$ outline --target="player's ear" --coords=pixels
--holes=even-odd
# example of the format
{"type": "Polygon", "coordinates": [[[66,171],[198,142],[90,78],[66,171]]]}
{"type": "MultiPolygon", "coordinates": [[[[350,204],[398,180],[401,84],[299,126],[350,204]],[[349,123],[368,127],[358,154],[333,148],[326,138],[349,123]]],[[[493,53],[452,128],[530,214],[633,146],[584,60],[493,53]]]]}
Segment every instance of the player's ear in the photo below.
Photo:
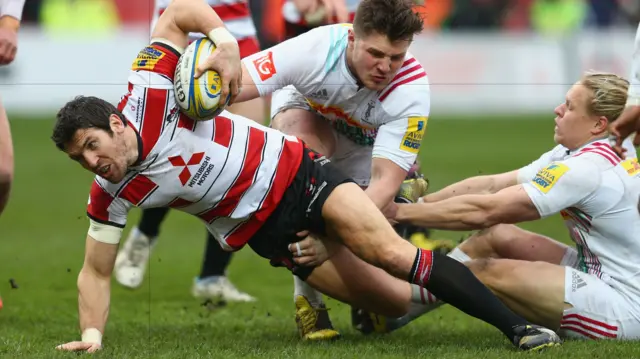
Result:
{"type": "Polygon", "coordinates": [[[126,122],[116,114],[112,114],[109,116],[109,120],[110,126],[113,132],[119,132],[123,131],[126,126],[126,122]]]}
{"type": "Polygon", "coordinates": [[[349,28],[348,31],[348,41],[349,43],[353,43],[355,39],[355,36],[353,28],[349,28]]]}
{"type": "Polygon", "coordinates": [[[592,132],[595,134],[599,134],[608,130],[609,121],[608,120],[605,116],[598,116],[596,121],[592,132]]]}

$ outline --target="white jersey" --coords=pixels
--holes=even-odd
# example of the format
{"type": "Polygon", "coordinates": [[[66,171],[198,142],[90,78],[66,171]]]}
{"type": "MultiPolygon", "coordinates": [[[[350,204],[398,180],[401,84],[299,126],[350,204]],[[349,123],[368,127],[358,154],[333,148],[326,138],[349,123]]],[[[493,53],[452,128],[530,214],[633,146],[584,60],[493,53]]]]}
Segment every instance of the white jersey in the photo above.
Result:
{"type": "Polygon", "coordinates": [[[520,169],[518,173],[518,182],[521,183],[543,218],[556,213],[561,214],[569,231],[570,236],[575,243],[579,259],[577,269],[602,279],[606,283],[640,304],[640,215],[638,206],[640,198],[640,166],[635,155],[635,149],[627,142],[628,153],[635,156],[622,161],[615,153],[607,141],[601,140],[590,143],[572,152],[560,145],[541,156],[538,160],[520,169]]]}
{"type": "MultiPolygon", "coordinates": [[[[286,0],[283,6],[282,11],[283,16],[286,21],[292,23],[302,25],[306,25],[305,19],[297,8],[292,0],[286,0]]],[[[346,7],[349,12],[349,22],[352,22],[355,16],[355,13],[359,4],[362,0],[344,0],[346,7]]]]}
{"type": "Polygon", "coordinates": [[[87,213],[94,221],[119,227],[125,227],[127,212],[134,206],[142,208],[171,207],[200,217],[225,250],[240,249],[260,227],[276,207],[286,190],[293,180],[302,160],[303,144],[295,138],[260,125],[255,122],[227,112],[210,121],[196,122],[181,114],[174,98],[173,76],[180,54],[167,45],[156,42],[142,50],[134,62],[128,78],[128,91],[117,106],[138,135],[139,159],[120,183],[112,184],[97,175],[92,186],[87,213]]]}
{"type": "MultiPolygon", "coordinates": [[[[221,19],[229,32],[239,41],[243,39],[256,36],[256,30],[251,17],[248,5],[247,0],[202,0],[209,4],[215,11],[221,19]]],[[[156,21],[173,0],[155,0],[155,6],[154,15],[150,29],[154,29],[156,21]]],[[[204,35],[200,33],[190,33],[190,39],[197,39],[204,35]]]]}
{"type": "Polygon", "coordinates": [[[291,85],[304,96],[309,105],[320,115],[331,122],[335,130],[361,146],[373,146],[373,156],[391,160],[405,170],[409,170],[417,156],[427,124],[430,108],[430,91],[426,72],[415,58],[408,52],[401,68],[387,87],[379,92],[360,87],[347,65],[346,54],[349,24],[339,24],[319,27],[242,60],[262,96],[291,85]]]}

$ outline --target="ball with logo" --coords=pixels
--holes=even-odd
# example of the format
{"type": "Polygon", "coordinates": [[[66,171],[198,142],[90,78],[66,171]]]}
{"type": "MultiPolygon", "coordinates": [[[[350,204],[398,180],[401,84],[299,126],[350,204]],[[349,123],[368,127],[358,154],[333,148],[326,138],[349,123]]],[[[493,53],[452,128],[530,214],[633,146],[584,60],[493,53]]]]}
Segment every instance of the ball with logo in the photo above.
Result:
{"type": "Polygon", "coordinates": [[[208,38],[200,38],[189,45],[181,56],[176,67],[174,77],[174,87],[176,100],[183,113],[192,119],[198,121],[205,121],[210,120],[222,112],[226,104],[222,104],[220,99],[222,86],[222,80],[219,74],[215,71],[211,70],[207,71],[198,78],[194,78],[195,72],[198,65],[206,60],[216,48],[215,44],[208,38]]]}

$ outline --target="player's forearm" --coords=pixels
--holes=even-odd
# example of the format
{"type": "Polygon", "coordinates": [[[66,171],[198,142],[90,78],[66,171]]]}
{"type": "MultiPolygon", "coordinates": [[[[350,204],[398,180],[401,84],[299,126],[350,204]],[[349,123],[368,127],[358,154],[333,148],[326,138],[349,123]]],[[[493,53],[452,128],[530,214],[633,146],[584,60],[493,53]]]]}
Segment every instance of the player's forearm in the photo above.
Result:
{"type": "Polygon", "coordinates": [[[454,197],[469,194],[482,194],[493,193],[495,192],[494,185],[494,181],[492,176],[475,176],[477,177],[472,177],[448,186],[437,192],[423,196],[423,202],[436,202],[445,200],[454,197]]]}
{"type": "Polygon", "coordinates": [[[83,333],[86,329],[93,328],[97,329],[103,334],[108,317],[110,301],[110,278],[100,276],[90,270],[83,268],[80,273],[78,279],[79,301],[79,310],[80,326],[83,333]]]}
{"type": "Polygon", "coordinates": [[[435,229],[454,230],[469,230],[486,228],[494,224],[491,218],[491,200],[487,201],[487,196],[477,195],[471,195],[467,196],[454,198],[436,203],[399,204],[395,220],[401,223],[408,223],[416,226],[435,229]]]}
{"type": "Polygon", "coordinates": [[[171,11],[172,18],[178,28],[185,33],[196,32],[208,35],[214,28],[223,28],[225,24],[206,1],[198,0],[174,0],[166,11],[171,11]]]}
{"type": "Polygon", "coordinates": [[[396,185],[389,183],[383,179],[372,181],[365,191],[365,192],[378,208],[381,209],[383,208],[393,200],[395,195],[398,191],[398,185],[396,185]]]}
{"type": "Polygon", "coordinates": [[[12,139],[9,125],[7,117],[1,105],[0,106],[0,213],[2,213],[8,201],[14,174],[14,159],[12,139]]]}

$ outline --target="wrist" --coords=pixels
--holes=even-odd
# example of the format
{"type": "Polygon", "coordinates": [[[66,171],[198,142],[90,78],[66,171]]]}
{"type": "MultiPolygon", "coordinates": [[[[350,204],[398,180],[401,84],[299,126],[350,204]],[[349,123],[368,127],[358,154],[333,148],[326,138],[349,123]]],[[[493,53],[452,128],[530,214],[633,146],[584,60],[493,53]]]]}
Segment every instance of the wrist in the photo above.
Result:
{"type": "Polygon", "coordinates": [[[4,28],[12,30],[16,32],[19,30],[20,26],[20,21],[12,15],[4,14],[0,16],[0,28],[4,28]]]}
{"type": "Polygon", "coordinates": [[[212,40],[216,46],[225,43],[237,43],[237,41],[233,35],[224,27],[217,27],[212,30],[207,34],[208,38],[212,40]]]}
{"type": "Polygon", "coordinates": [[[98,329],[94,328],[88,328],[83,331],[82,336],[82,342],[98,344],[100,344],[101,346],[102,334],[98,329]]]}

